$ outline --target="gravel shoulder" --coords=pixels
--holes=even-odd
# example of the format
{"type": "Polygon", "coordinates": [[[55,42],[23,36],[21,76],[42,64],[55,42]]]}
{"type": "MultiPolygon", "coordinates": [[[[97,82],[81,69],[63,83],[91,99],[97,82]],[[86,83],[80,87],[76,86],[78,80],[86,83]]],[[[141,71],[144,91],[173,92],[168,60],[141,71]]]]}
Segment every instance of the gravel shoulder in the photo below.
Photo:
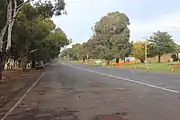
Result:
{"type": "Polygon", "coordinates": [[[34,82],[40,75],[43,72],[41,71],[34,71],[28,72],[22,73],[24,72],[11,71],[7,71],[4,73],[6,77],[6,81],[1,82],[0,85],[0,118],[14,105],[17,101],[26,91],[34,82]]]}

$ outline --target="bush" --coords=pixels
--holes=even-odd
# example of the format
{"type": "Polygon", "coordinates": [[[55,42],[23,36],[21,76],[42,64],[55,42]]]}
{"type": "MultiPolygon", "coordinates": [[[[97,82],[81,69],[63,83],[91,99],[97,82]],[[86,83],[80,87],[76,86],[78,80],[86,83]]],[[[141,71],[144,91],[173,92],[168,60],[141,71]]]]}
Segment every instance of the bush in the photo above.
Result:
{"type": "Polygon", "coordinates": [[[174,61],[178,61],[178,58],[176,54],[172,54],[171,57],[173,60],[174,61]]]}

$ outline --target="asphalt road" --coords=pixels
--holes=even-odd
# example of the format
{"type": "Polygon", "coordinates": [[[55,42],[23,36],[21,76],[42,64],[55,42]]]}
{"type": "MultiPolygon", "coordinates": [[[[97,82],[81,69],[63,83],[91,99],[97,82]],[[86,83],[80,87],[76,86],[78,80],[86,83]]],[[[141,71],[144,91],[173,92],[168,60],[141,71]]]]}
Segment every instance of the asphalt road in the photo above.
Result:
{"type": "Polygon", "coordinates": [[[169,74],[161,73],[153,73],[144,71],[126,70],[118,68],[112,68],[92,66],[83,65],[79,65],[63,61],[59,63],[55,63],[50,66],[44,73],[41,78],[36,85],[25,97],[6,117],[7,120],[180,120],[180,75],[169,74]]]}

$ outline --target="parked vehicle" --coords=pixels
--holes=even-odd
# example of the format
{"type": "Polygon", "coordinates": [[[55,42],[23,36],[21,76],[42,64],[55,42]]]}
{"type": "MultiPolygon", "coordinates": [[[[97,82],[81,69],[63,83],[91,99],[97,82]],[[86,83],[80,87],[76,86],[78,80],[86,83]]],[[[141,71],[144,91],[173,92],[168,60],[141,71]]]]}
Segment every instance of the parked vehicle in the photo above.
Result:
{"type": "Polygon", "coordinates": [[[35,68],[38,69],[44,69],[44,65],[43,61],[36,61],[35,68]]]}

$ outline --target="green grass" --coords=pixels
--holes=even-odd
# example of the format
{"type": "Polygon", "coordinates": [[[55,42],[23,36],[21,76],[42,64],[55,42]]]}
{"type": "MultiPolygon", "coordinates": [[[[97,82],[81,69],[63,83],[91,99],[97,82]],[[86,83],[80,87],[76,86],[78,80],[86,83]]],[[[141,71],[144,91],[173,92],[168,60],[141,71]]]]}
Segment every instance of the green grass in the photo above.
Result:
{"type": "Polygon", "coordinates": [[[172,72],[172,66],[178,64],[178,62],[166,62],[162,63],[157,63],[143,64],[138,63],[140,64],[136,64],[124,65],[123,68],[136,69],[142,70],[146,70],[156,72],[161,72],[176,73],[180,73],[180,68],[175,68],[175,72],[172,72]]]}
{"type": "MultiPolygon", "coordinates": [[[[164,62],[162,63],[154,63],[144,64],[140,63],[134,64],[129,64],[122,66],[121,67],[121,68],[130,69],[144,70],[148,71],[157,72],[174,73],[180,74],[180,65],[179,68],[175,68],[174,70],[176,71],[172,72],[172,66],[178,64],[180,64],[180,63],[176,62],[164,62]]],[[[105,61],[103,60],[101,61],[104,61],[100,64],[97,64],[93,61],[96,61],[96,59],[91,59],[89,63],[85,62],[85,63],[82,62],[84,61],[80,61],[72,60],[70,61],[77,64],[86,64],[96,66],[103,66],[103,65],[105,61]]],[[[110,66],[113,67],[115,66],[110,66]]]]}

